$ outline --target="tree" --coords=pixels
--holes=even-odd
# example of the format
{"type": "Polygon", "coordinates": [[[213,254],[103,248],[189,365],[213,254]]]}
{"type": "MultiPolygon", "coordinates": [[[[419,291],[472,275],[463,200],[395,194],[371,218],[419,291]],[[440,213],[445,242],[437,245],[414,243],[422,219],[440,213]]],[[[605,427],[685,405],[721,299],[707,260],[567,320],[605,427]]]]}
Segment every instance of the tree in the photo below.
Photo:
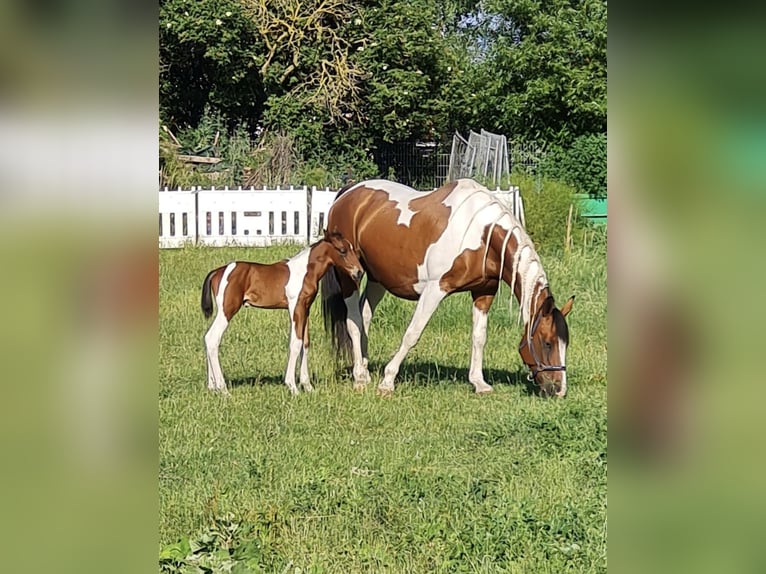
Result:
{"type": "Polygon", "coordinates": [[[504,133],[511,138],[518,137],[565,144],[582,134],[606,132],[606,59],[607,9],[605,0],[488,0],[484,9],[465,21],[464,32],[473,38],[472,67],[456,112],[464,124],[504,133]]]}
{"type": "Polygon", "coordinates": [[[251,21],[247,18],[238,0],[161,0],[159,22],[160,50],[160,75],[159,79],[160,113],[162,120],[175,128],[198,125],[206,109],[222,114],[231,126],[243,123],[255,126],[263,111],[267,94],[254,60],[263,49],[262,44],[251,21]]]}

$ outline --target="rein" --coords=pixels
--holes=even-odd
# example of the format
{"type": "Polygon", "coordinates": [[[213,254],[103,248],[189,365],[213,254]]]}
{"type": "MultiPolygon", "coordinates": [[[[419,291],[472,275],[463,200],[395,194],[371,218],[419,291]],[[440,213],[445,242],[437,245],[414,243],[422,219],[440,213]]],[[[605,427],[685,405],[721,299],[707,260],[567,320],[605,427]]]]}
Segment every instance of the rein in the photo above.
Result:
{"type": "Polygon", "coordinates": [[[549,365],[542,363],[539,359],[531,342],[534,333],[539,324],[542,314],[538,311],[527,337],[525,337],[519,345],[519,352],[525,345],[528,346],[535,362],[534,366],[527,365],[531,372],[526,376],[528,381],[533,381],[540,372],[549,372],[566,371],[566,365],[549,365]]]}

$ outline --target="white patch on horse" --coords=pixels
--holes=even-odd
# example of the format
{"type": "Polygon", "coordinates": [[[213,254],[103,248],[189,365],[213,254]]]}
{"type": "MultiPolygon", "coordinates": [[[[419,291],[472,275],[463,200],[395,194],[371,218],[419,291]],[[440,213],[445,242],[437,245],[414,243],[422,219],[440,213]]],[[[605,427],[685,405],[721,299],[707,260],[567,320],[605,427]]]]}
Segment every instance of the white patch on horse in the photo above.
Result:
{"type": "Polygon", "coordinates": [[[228,321],[224,313],[224,307],[223,303],[229,276],[237,265],[235,261],[228,265],[224,271],[221,279],[216,297],[217,313],[215,319],[204,337],[206,350],[208,373],[208,388],[212,390],[220,390],[226,393],[227,389],[225,381],[220,364],[219,357],[219,348],[221,339],[228,325],[228,321]]]}
{"type": "MultiPolygon", "coordinates": [[[[309,258],[311,249],[310,246],[305,248],[287,261],[287,265],[289,272],[288,282],[285,286],[285,295],[289,302],[297,298],[302,288],[307,271],[309,258]]],[[[291,311],[290,321],[293,321],[293,315],[291,311]]]]}
{"type": "Polygon", "coordinates": [[[482,246],[484,239],[484,230],[488,225],[499,226],[506,231],[512,230],[516,220],[506,206],[493,198],[486,188],[470,180],[458,180],[454,189],[443,201],[444,205],[451,208],[447,225],[441,236],[427,248],[423,264],[418,266],[418,282],[413,286],[416,292],[420,294],[428,282],[441,279],[452,267],[456,258],[465,250],[477,250],[482,246]]]}
{"type": "MultiPolygon", "coordinates": [[[[368,180],[359,185],[372,189],[383,191],[388,195],[389,199],[396,203],[396,208],[400,211],[396,224],[409,226],[412,218],[416,212],[410,209],[409,202],[418,198],[416,194],[422,192],[417,192],[406,186],[398,183],[385,180],[368,180]]],[[[426,195],[426,191],[421,194],[426,195]]]]}

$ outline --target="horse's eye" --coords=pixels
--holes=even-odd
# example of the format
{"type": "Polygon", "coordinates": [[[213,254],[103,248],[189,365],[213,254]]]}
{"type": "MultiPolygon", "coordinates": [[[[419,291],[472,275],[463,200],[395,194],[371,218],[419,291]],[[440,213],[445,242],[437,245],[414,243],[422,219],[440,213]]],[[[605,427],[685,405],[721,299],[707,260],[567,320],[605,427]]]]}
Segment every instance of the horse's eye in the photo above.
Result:
{"type": "Polygon", "coordinates": [[[341,248],[340,253],[342,257],[346,257],[347,253],[347,251],[346,249],[342,249],[341,248]]]}
{"type": "Polygon", "coordinates": [[[549,350],[553,347],[552,346],[551,342],[547,341],[545,341],[544,344],[545,348],[549,350]]]}

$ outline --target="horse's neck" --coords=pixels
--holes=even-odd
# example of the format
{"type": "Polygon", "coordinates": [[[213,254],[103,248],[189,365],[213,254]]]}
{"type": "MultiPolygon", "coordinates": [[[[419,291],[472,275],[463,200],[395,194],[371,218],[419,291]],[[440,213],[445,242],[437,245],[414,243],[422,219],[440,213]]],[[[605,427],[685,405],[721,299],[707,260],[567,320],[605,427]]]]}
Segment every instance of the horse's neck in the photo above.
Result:
{"type": "Polygon", "coordinates": [[[321,277],[332,263],[332,262],[327,249],[331,248],[326,242],[321,242],[311,247],[308,257],[306,266],[307,272],[310,266],[315,269],[321,277]]]}
{"type": "Polygon", "coordinates": [[[524,322],[528,323],[549,293],[546,277],[537,253],[526,233],[513,233],[504,229],[502,234],[496,234],[492,241],[498,255],[498,266],[502,260],[502,278],[512,289],[514,296],[519,304],[524,322]],[[503,258],[499,255],[504,252],[503,258]]]}

